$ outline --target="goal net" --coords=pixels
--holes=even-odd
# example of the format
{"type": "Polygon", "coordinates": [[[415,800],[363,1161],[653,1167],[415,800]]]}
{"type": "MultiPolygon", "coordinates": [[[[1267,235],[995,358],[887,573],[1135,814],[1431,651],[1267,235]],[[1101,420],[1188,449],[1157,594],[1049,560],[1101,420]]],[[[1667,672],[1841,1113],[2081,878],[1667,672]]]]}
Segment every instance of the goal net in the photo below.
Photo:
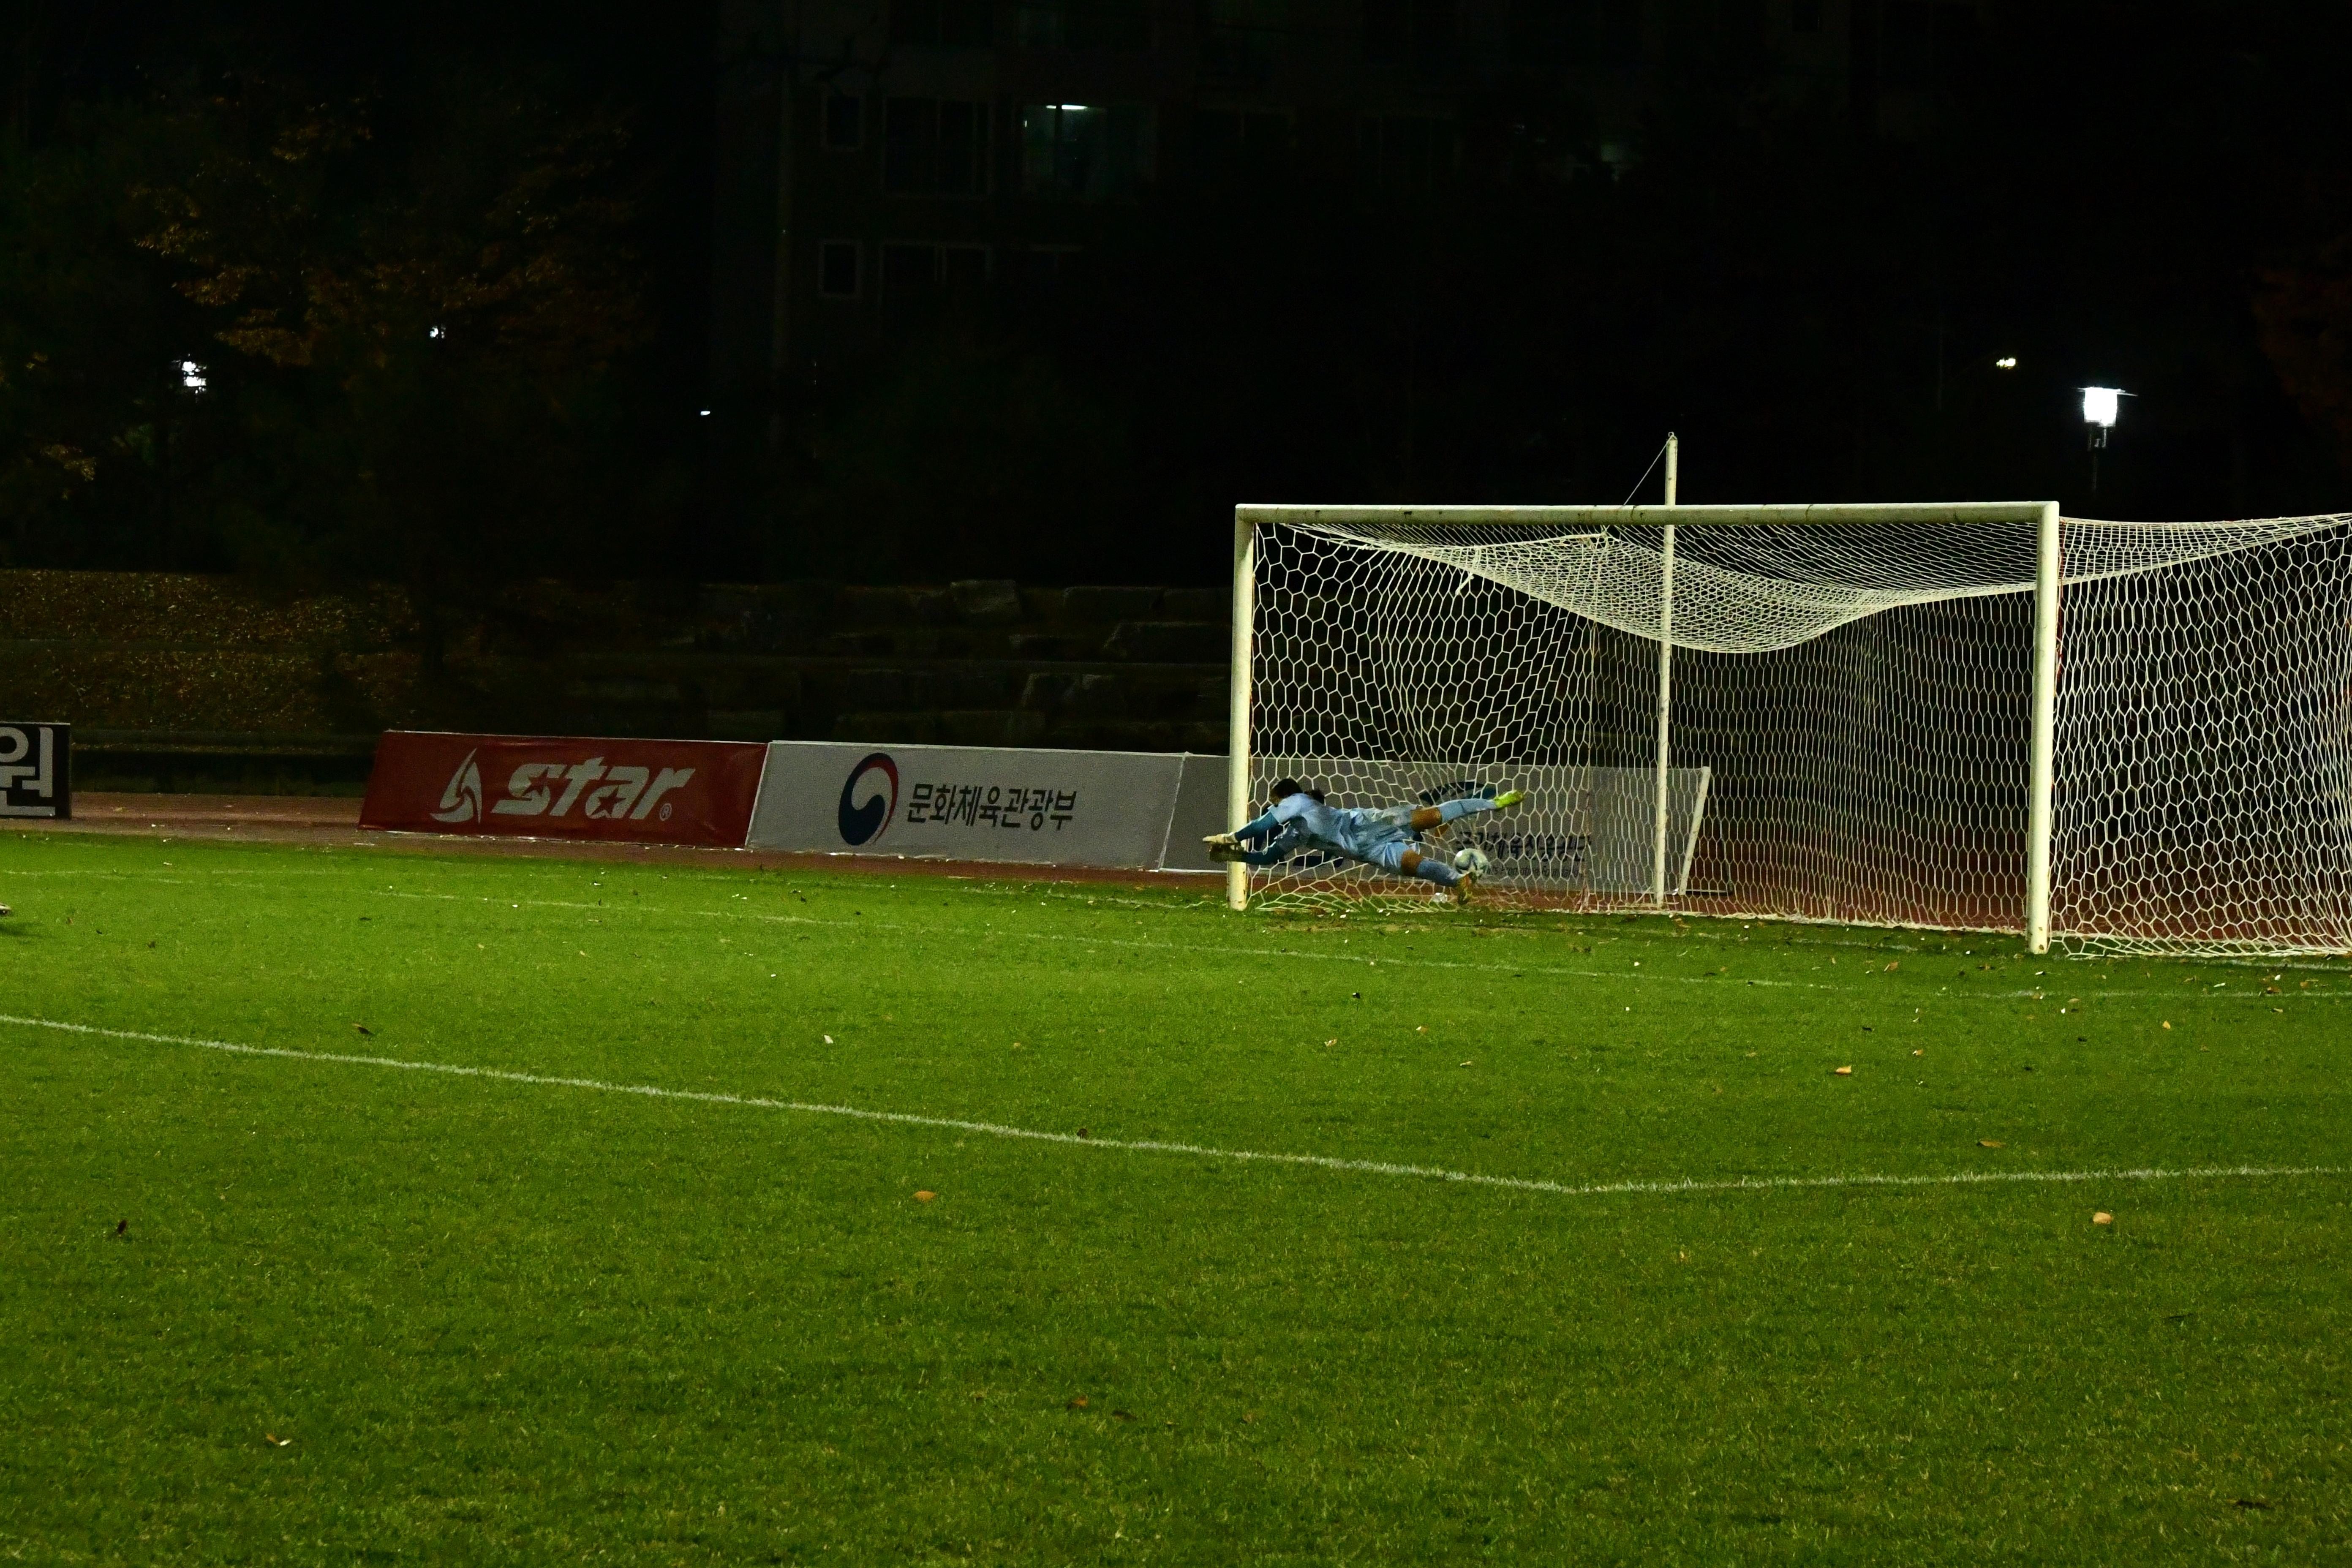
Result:
{"type": "MultiPolygon", "coordinates": [[[[1507,907],[1622,910],[1999,931],[2026,930],[2032,856],[2039,508],[1878,508],[1833,521],[1789,521],[1800,509],[1676,508],[1670,544],[1664,509],[1335,509],[1244,508],[1251,651],[1235,738],[1252,811],[1284,774],[1328,790],[1336,805],[1426,803],[1517,787],[1530,798],[1509,815],[1473,817],[1431,847],[1486,851],[1487,897],[1507,907]]],[[[2194,525],[2059,520],[2047,919],[2059,940],[2079,947],[2177,952],[2352,952],[2352,514],[2194,525]]],[[[1250,891],[1274,905],[1343,907],[1364,899],[1428,900],[1432,887],[1312,855],[1257,872],[1250,891]]]]}

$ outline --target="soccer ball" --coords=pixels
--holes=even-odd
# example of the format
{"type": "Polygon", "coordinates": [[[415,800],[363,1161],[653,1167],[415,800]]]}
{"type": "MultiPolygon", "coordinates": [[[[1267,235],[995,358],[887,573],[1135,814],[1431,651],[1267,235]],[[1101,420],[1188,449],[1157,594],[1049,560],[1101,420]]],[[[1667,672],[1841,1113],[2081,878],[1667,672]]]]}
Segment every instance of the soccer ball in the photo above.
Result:
{"type": "Polygon", "coordinates": [[[1489,868],[1490,859],[1485,851],[1474,846],[1463,847],[1454,856],[1453,864],[1456,871],[1469,876],[1484,876],[1489,868]]]}

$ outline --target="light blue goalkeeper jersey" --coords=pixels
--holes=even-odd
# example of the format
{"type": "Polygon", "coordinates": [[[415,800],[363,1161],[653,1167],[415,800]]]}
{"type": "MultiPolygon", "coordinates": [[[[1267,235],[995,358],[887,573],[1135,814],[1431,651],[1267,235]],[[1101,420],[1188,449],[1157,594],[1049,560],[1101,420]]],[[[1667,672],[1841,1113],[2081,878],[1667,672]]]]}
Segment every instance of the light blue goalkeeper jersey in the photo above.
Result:
{"type": "Polygon", "coordinates": [[[1270,864],[1308,848],[1325,848],[1364,861],[1377,860],[1384,845],[1411,841],[1414,836],[1411,826],[1412,805],[1369,808],[1334,808],[1303,792],[1287,796],[1262,816],[1236,831],[1235,837],[1244,843],[1265,837],[1270,841],[1251,858],[1257,864],[1270,864]]]}

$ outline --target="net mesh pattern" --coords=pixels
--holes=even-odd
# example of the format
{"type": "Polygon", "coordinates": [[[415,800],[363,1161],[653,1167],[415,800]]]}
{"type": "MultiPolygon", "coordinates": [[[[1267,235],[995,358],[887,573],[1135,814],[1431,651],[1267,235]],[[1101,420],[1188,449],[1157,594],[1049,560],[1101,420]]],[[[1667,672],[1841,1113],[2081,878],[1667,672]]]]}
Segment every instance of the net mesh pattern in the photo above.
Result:
{"type": "MultiPolygon", "coordinates": [[[[2032,523],[1759,525],[1711,522],[1675,530],[1666,901],[1686,912],[1967,929],[2023,928],[2036,534],[2032,523]]],[[[1428,847],[1486,852],[1486,897],[1507,906],[1606,910],[1655,907],[1658,640],[1665,576],[1662,531],[1430,522],[1264,523],[1257,531],[1251,795],[1292,773],[1350,805],[1424,802],[1518,787],[1529,800],[1509,815],[1472,818],[1428,847]]],[[[2059,933],[2082,947],[2188,952],[2352,950],[2352,515],[2209,524],[2064,523],[2053,905],[2059,933]]],[[[1368,899],[1427,900],[1430,886],[1310,856],[1260,872],[1255,889],[1277,905],[1324,907],[1368,899]]]]}

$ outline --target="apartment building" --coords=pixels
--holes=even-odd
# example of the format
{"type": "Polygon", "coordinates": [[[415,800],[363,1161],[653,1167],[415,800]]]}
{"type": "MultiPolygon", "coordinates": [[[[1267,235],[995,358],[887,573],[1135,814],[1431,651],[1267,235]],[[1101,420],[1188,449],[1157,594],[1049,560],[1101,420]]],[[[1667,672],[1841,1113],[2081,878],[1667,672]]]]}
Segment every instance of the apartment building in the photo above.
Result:
{"type": "Polygon", "coordinates": [[[1634,155],[1641,107],[1697,50],[1746,58],[1763,90],[1829,95],[1852,108],[1865,130],[1897,129],[1928,100],[1938,73],[1963,68],[1977,7],[1893,0],[723,0],[713,316],[713,403],[738,440],[781,441],[793,406],[839,383],[903,321],[972,300],[1050,301],[1057,282],[1097,238],[1106,213],[1171,181],[1204,188],[1273,175],[1346,182],[1370,201],[1402,199],[1485,171],[1464,130],[1485,95],[1536,81],[1575,94],[1607,134],[1580,153],[1596,178],[1634,155]]]}

